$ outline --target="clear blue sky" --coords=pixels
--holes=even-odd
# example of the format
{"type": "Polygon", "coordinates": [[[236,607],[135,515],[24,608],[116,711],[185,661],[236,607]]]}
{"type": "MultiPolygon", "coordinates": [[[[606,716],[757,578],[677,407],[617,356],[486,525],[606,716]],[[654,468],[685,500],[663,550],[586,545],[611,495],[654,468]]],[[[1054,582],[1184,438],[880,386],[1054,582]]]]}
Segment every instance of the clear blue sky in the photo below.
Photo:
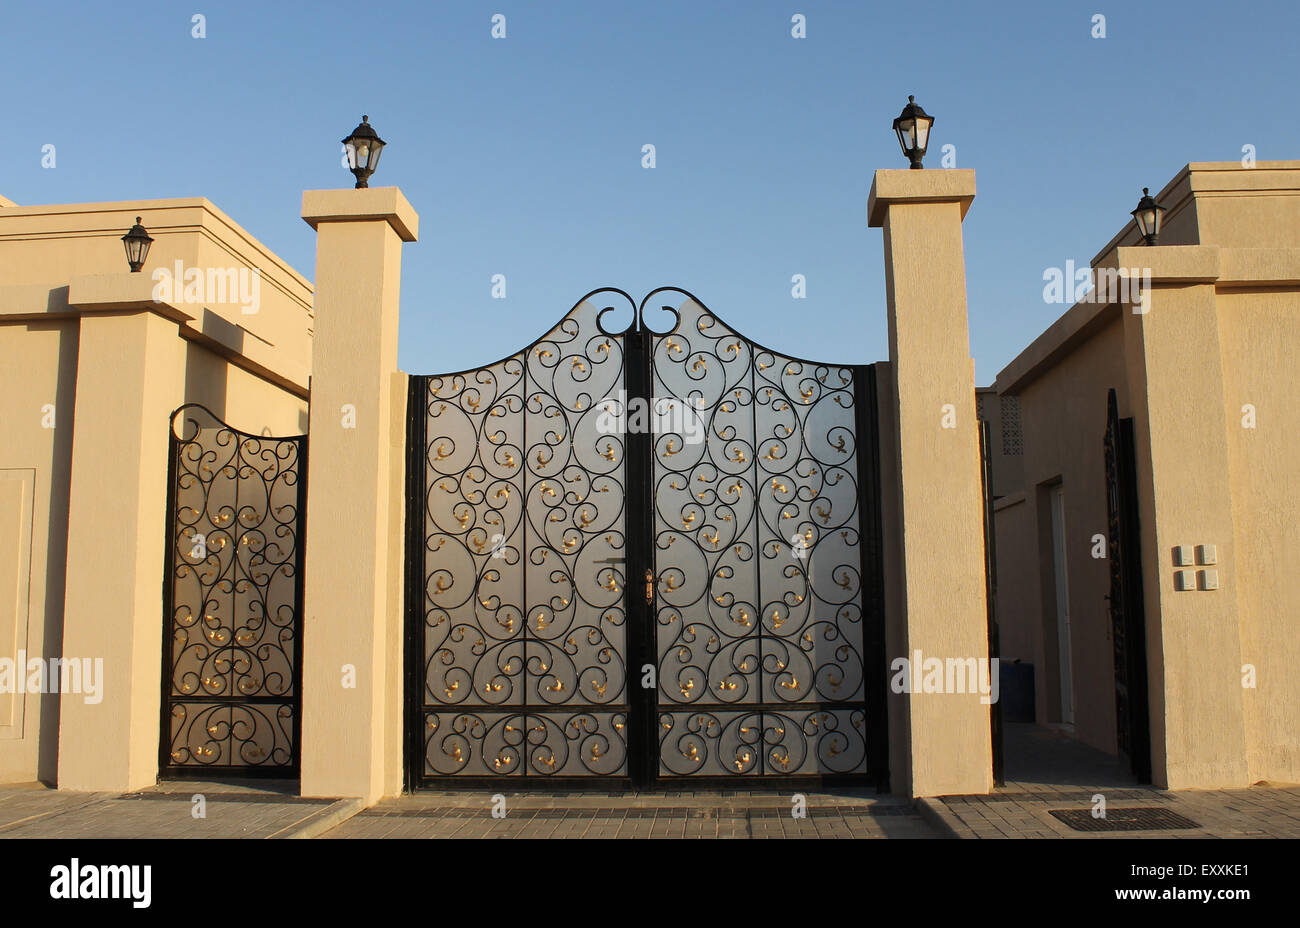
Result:
{"type": "Polygon", "coordinates": [[[937,167],[941,145],[955,144],[958,167],[977,170],[978,196],[965,225],[972,350],[983,385],[1062,311],[1042,302],[1043,269],[1087,262],[1127,219],[1144,184],[1157,190],[1189,160],[1238,160],[1249,142],[1262,160],[1300,158],[1295,46],[1300,18],[1295,1],[1242,3],[1033,0],[1026,2],[831,2],[827,0],[596,2],[195,2],[50,3],[5,4],[0,75],[6,92],[0,192],[23,204],[206,195],[309,278],[314,276],[314,234],[299,218],[301,190],[352,185],[337,144],[365,112],[389,144],[373,184],[400,186],[421,216],[421,239],[404,250],[400,363],[413,373],[432,373],[495,361],[541,334],[587,290],[610,284],[640,296],[661,284],[684,286],[743,333],[781,350],[828,361],[867,362],[887,357],[881,232],[866,227],[865,204],[874,168],[906,167],[889,126],[910,93],[937,119],[927,164],[937,167]],[[791,299],[791,275],[807,276],[807,300],[791,299]],[[490,278],[506,274],[508,299],[491,299],[490,278]],[[507,39],[490,38],[491,15],[507,16],[507,39]],[[807,16],[807,39],[790,37],[794,13],[807,16]],[[41,168],[41,146],[56,144],[57,168],[41,168]],[[194,12],[206,15],[207,38],[190,37],[194,12]],[[1093,13],[1106,15],[1106,39],[1091,38],[1093,13]],[[657,148],[657,168],[641,168],[641,145],[657,148]]]}

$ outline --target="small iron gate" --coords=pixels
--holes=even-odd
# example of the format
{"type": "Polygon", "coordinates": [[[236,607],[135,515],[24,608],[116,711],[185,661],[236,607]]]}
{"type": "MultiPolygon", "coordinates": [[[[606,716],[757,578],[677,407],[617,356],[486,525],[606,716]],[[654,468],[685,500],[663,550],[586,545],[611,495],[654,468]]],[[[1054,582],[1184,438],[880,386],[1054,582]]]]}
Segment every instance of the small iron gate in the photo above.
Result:
{"type": "Polygon", "coordinates": [[[1151,765],[1145,627],[1133,429],[1132,418],[1119,418],[1116,390],[1108,391],[1108,416],[1104,444],[1107,492],[1110,578],[1108,601],[1112,628],[1118,747],[1129,759],[1133,774],[1142,784],[1151,782],[1151,765]]]}
{"type": "Polygon", "coordinates": [[[452,374],[411,378],[408,426],[408,775],[410,784],[498,785],[512,779],[587,786],[597,777],[642,786],[675,782],[801,780],[887,784],[886,688],[875,386],[873,367],[821,364],[772,352],[731,330],[686,291],[661,287],[638,304],[620,289],[588,293],[544,338],[496,364],[452,374]],[[646,304],[669,291],[684,299],[664,332],[645,323],[646,304]],[[626,327],[606,324],[615,309],[597,296],[626,301],[633,314],[626,327]]]}
{"type": "Polygon", "coordinates": [[[171,418],[164,632],[160,768],[164,777],[219,774],[295,776],[299,767],[302,568],[306,490],[307,436],[259,436],[235,430],[199,404],[177,408],[171,418]]]}

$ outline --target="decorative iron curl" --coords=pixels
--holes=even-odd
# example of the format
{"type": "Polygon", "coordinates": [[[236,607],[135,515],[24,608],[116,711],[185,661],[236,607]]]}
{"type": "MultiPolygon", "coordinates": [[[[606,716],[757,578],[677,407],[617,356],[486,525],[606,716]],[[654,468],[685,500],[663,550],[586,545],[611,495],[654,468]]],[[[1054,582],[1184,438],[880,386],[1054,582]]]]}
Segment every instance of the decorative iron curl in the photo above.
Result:
{"type": "Polygon", "coordinates": [[[233,428],[200,404],[186,404],[171,414],[172,480],[165,641],[164,714],[163,767],[241,768],[295,767],[300,643],[298,632],[306,436],[256,435],[233,428]]]}

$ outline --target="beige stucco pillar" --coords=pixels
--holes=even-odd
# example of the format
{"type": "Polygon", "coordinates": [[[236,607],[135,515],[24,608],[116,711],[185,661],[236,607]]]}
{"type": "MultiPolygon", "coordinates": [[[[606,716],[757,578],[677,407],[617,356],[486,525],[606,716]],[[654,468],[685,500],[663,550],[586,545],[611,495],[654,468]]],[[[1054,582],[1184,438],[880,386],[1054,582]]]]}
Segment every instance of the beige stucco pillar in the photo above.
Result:
{"type": "Polygon", "coordinates": [[[301,783],[304,796],[358,796],[370,801],[401,791],[401,574],[403,377],[397,371],[401,244],[416,241],[418,217],[398,188],[305,191],[301,216],[317,231],[317,245],[308,468],[301,783]]]}
{"type": "MultiPolygon", "coordinates": [[[[151,301],[152,279],[143,273],[73,278],[68,303],[81,310],[70,489],[62,654],[65,659],[103,659],[103,675],[98,703],[73,692],[60,696],[58,787],[75,790],[131,790],[154,784],[157,778],[160,731],[162,584],[164,576],[169,414],[183,402],[185,345],[178,332],[178,321],[192,317],[180,309],[151,301]]],[[[73,423],[73,408],[56,414],[73,423]]]]}
{"type": "MultiPolygon", "coordinates": [[[[890,598],[900,603],[905,617],[905,652],[887,654],[889,659],[983,660],[988,658],[979,444],[972,361],[969,346],[961,223],[975,195],[975,172],[967,170],[877,170],[868,203],[869,225],[883,228],[888,308],[890,402],[894,483],[883,490],[897,495],[892,506],[895,538],[885,548],[902,595],[890,598]]],[[[906,733],[891,733],[892,788],[916,796],[983,793],[992,789],[990,711],[977,692],[893,694],[889,699],[906,699],[906,733]]]]}
{"type": "Polygon", "coordinates": [[[1130,278],[1149,272],[1152,289],[1144,307],[1133,301],[1124,307],[1123,325],[1135,437],[1146,616],[1153,778],[1158,785],[1176,788],[1249,786],[1243,705],[1241,640],[1234,569],[1233,521],[1225,393],[1215,285],[1220,269],[1220,249],[1208,246],[1119,247],[1107,265],[1130,269],[1130,278]],[[1202,564],[1197,547],[1214,546],[1214,564],[1202,564]],[[1175,564],[1175,548],[1186,549],[1192,556],[1185,566],[1175,564]],[[1205,590],[1207,573],[1218,589],[1205,590]],[[1178,589],[1179,574],[1188,582],[1187,589],[1178,589]]]}

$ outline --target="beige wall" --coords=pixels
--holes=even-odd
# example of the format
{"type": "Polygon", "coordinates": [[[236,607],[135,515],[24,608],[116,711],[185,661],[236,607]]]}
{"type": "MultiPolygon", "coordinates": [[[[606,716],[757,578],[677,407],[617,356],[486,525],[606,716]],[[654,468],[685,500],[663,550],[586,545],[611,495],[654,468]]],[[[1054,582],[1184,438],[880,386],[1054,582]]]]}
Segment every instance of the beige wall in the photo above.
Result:
{"type": "Polygon", "coordinates": [[[1111,323],[1082,342],[1076,349],[1020,393],[1023,442],[1024,503],[1018,509],[1000,511],[999,559],[1011,559],[1032,540],[1032,559],[999,575],[1000,598],[1017,602],[1029,624],[1017,630],[1018,622],[1000,622],[1010,640],[1025,639],[1034,647],[1031,653],[1016,656],[1032,660],[1035,666],[1036,709],[1039,720],[1059,721],[1060,687],[1054,581],[1046,491],[1058,483],[1063,489],[1076,735],[1082,740],[1102,749],[1114,751],[1115,716],[1113,685],[1103,685],[1114,664],[1106,596],[1109,591],[1109,561],[1092,558],[1093,535],[1108,533],[1103,452],[1108,388],[1120,391],[1122,413],[1127,396],[1122,334],[1115,311],[1111,323]],[[1021,537],[1013,541],[1008,520],[1018,518],[1021,537]],[[1028,582],[1019,596],[1014,571],[1021,570],[1020,583],[1028,582]]]}
{"type": "MultiPolygon", "coordinates": [[[[65,577],[69,476],[72,447],[72,419],[78,339],[76,319],[0,325],[0,422],[4,423],[4,440],[0,444],[0,559],[0,657],[16,658],[20,650],[42,659],[60,654],[65,577]],[[54,406],[54,428],[46,428],[46,404],[54,406]]],[[[54,780],[57,762],[58,696],[0,694],[0,782],[54,780]]]]}
{"type": "MultiPolygon", "coordinates": [[[[882,454],[887,448],[893,460],[882,472],[883,519],[899,564],[887,573],[886,605],[898,611],[888,622],[888,660],[901,659],[988,660],[988,636],[979,440],[966,308],[964,251],[961,225],[975,195],[974,171],[881,171],[876,172],[868,204],[869,225],[883,228],[890,355],[888,367],[879,371],[890,380],[883,398],[882,454]]],[[[904,719],[908,734],[891,729],[891,789],[912,796],[985,793],[992,787],[990,710],[977,693],[893,693],[888,698],[906,704],[905,710],[891,709],[891,720],[904,719]]]]}
{"type": "Polygon", "coordinates": [[[317,232],[318,304],[322,322],[315,339],[305,583],[305,620],[311,631],[304,644],[301,792],[307,796],[359,796],[371,801],[400,792],[402,784],[403,526],[406,376],[396,370],[402,245],[417,240],[418,217],[397,187],[304,192],[302,216],[317,232]],[[352,668],[354,686],[343,684],[344,667],[352,668]],[[353,413],[347,426],[340,415],[346,405],[353,413]]]}
{"type": "Polygon", "coordinates": [[[994,538],[996,551],[998,584],[996,602],[999,639],[999,658],[1004,662],[1021,661],[1035,665],[1035,692],[1042,688],[1039,682],[1042,644],[1039,618],[1039,574],[1037,558],[1037,539],[1030,520],[1030,510],[1023,493],[1015,493],[994,503],[994,538]]]}
{"type": "Polygon", "coordinates": [[[307,401],[302,397],[272,384],[198,343],[191,341],[186,345],[185,402],[203,404],[234,427],[253,434],[293,435],[307,433],[307,401]]]}
{"type": "Polygon", "coordinates": [[[47,781],[89,789],[129,788],[152,782],[157,768],[160,681],[167,414],[182,402],[201,402],[245,432],[297,435],[305,431],[312,328],[311,285],[205,199],[21,207],[0,201],[0,420],[6,425],[0,463],[0,657],[103,657],[105,698],[90,706],[79,696],[0,694],[0,782],[47,781]],[[155,304],[153,271],[181,260],[185,268],[256,268],[261,278],[257,313],[245,313],[237,301],[155,304]],[[143,273],[128,275],[121,238],[139,214],[155,240],[143,273]],[[53,405],[54,426],[48,427],[46,404],[53,405]],[[78,396],[85,408],[77,419],[78,396]]]}
{"type": "Polygon", "coordinates": [[[1300,418],[1300,367],[1296,363],[1296,350],[1300,345],[1300,296],[1295,291],[1253,290],[1218,294],[1219,335],[1224,364],[1224,397],[1231,484],[1242,661],[1255,667],[1258,687],[1243,690],[1249,778],[1300,782],[1300,673],[1300,634],[1295,621],[1300,615],[1300,588],[1294,582],[1300,550],[1300,418]],[[1244,427],[1243,407],[1249,404],[1255,408],[1255,428],[1244,427]]]}
{"type": "Polygon", "coordinates": [[[1091,558],[1091,535],[1107,531],[1102,447],[1106,388],[1117,387],[1121,415],[1135,418],[1155,782],[1175,787],[1241,786],[1261,779],[1300,783],[1300,687],[1288,670],[1300,656],[1300,635],[1290,617],[1300,613],[1300,596],[1283,579],[1300,556],[1300,495],[1294,490],[1300,438],[1290,425],[1300,413],[1300,380],[1293,361],[1300,342],[1300,162],[1261,162],[1251,170],[1234,163],[1188,164],[1156,197],[1170,209],[1157,248],[1142,249],[1131,221],[1094,259],[1094,267],[1151,267],[1155,283],[1148,313],[1115,303],[1079,304],[1068,310],[998,376],[997,390],[1021,399],[1025,451],[1023,503],[1009,500],[997,510],[999,601],[1003,648],[1033,649],[1040,722],[1056,719],[1050,707],[1056,689],[1050,573],[1051,551],[1043,514],[1044,486],[1060,480],[1065,488],[1068,562],[1075,673],[1076,735],[1107,752],[1116,750],[1106,561],[1091,558]],[[1215,544],[1220,590],[1175,590],[1173,546],[1215,544]],[[1255,665],[1257,686],[1241,686],[1242,664],[1255,665]],[[1243,428],[1243,406],[1253,403],[1259,424],[1243,428]]]}

